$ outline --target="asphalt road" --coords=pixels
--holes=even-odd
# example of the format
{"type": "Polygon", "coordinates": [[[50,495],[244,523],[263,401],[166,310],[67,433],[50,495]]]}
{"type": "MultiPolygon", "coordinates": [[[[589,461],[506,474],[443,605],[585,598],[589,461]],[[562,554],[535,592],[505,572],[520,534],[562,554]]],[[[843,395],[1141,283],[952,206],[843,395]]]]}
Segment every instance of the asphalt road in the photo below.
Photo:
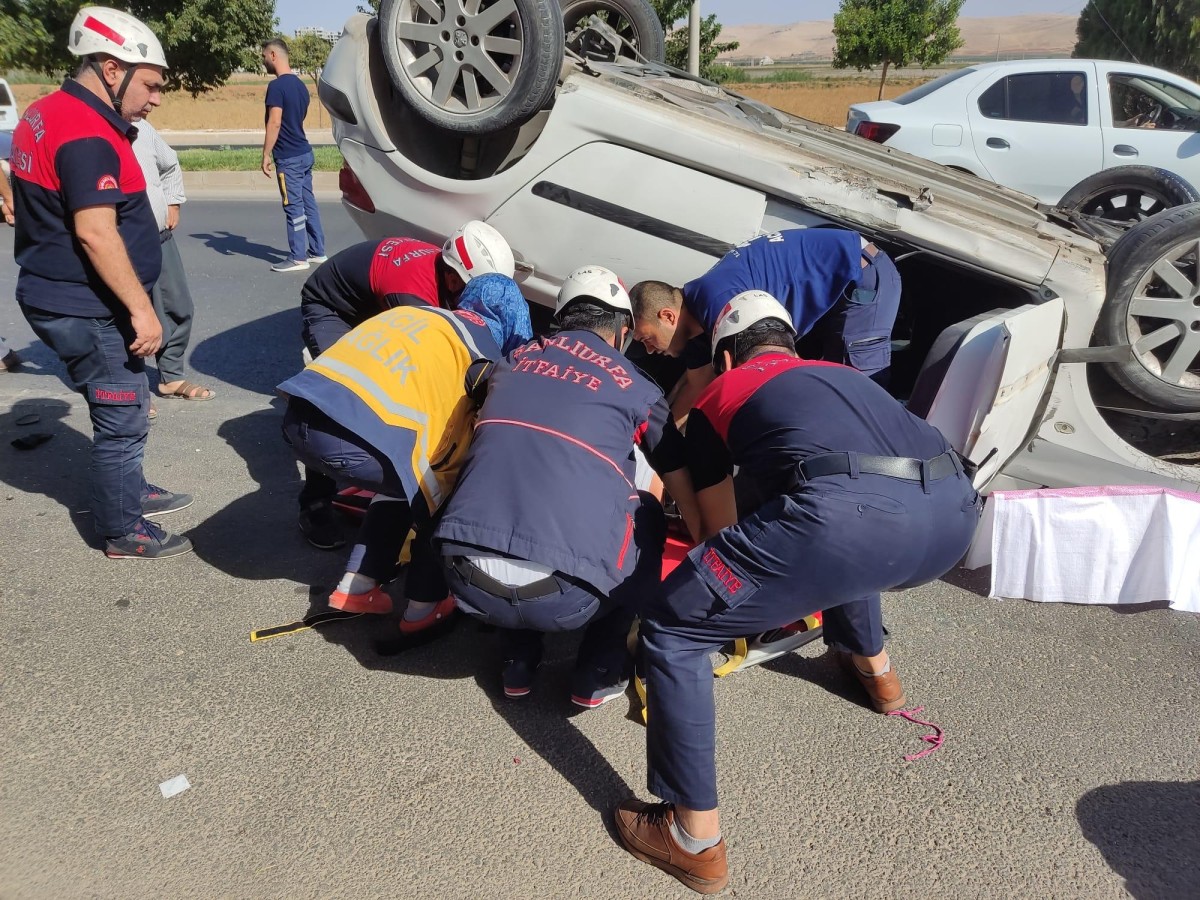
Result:
{"type": "MultiPolygon", "coordinates": [[[[499,692],[493,636],[466,622],[440,641],[392,658],[376,653],[376,641],[395,632],[393,621],[357,620],[259,643],[248,641],[251,630],[297,619],[336,581],[342,558],[308,548],[295,527],[296,468],[279,437],[280,410],[271,389],[300,364],[297,297],[302,278],[269,273],[284,238],[282,215],[274,202],[192,202],[184,210],[180,241],[199,309],[190,365],[196,378],[219,391],[211,403],[160,401],[145,464],[149,479],[198,498],[170,523],[193,536],[198,552],[170,563],[108,561],[97,551],[86,510],[88,425],[85,403],[64,386],[54,356],[35,343],[10,298],[0,304],[0,331],[32,364],[0,379],[0,505],[6,525],[0,537],[0,898],[157,898],[216,897],[655,898],[693,895],[619,849],[604,826],[604,811],[631,792],[644,796],[644,732],[621,702],[574,716],[564,692],[574,641],[553,640],[534,695],[514,705],[499,692]],[[53,433],[53,440],[27,453],[8,446],[10,438],[33,429],[53,433]],[[186,773],[191,789],[163,800],[158,785],[186,773]],[[32,411],[41,422],[19,427],[15,420],[32,411]]],[[[727,896],[895,898],[1179,898],[1200,896],[1200,692],[1200,617],[1153,608],[1130,611],[987,600],[986,575],[958,573],[945,582],[886,598],[891,650],[913,701],[947,732],[942,750],[910,764],[925,729],[867,711],[819,647],[717,683],[721,791],[733,873],[727,896]]],[[[335,250],[357,238],[339,207],[326,205],[327,227],[335,250]]],[[[0,296],[11,298],[15,271],[0,266],[0,296]]],[[[0,228],[0,258],[11,259],[11,232],[0,228]]]]}

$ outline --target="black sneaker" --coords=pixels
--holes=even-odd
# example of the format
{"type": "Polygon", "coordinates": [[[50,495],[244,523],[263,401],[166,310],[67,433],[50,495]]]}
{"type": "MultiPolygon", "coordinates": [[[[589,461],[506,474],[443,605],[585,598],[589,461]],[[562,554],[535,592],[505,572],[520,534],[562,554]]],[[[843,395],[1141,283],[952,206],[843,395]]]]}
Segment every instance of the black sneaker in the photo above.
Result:
{"type": "Polygon", "coordinates": [[[539,660],[519,659],[510,659],[505,661],[502,673],[502,681],[505,696],[510,699],[521,699],[530,694],[539,660]]]}
{"type": "Polygon", "coordinates": [[[192,505],[194,501],[191,495],[175,493],[155,485],[147,484],[148,492],[142,499],[142,515],[146,517],[159,516],[182,510],[192,505]]]}
{"type": "Polygon", "coordinates": [[[193,545],[187,537],[171,533],[152,522],[143,518],[132,532],[121,537],[107,539],[105,553],[109,558],[120,559],[163,559],[192,552],[193,545]]]}
{"type": "Polygon", "coordinates": [[[298,520],[300,530],[311,545],[319,549],[332,550],[344,546],[346,542],[340,522],[338,521],[331,504],[327,501],[322,500],[301,509],[298,520]]]}

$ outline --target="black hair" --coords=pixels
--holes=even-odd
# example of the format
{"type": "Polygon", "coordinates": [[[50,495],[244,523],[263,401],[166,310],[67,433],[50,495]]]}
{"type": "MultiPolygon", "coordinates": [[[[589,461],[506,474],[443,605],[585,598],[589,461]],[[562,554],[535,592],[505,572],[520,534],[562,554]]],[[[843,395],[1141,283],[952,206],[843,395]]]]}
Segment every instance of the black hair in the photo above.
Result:
{"type": "Polygon", "coordinates": [[[629,293],[634,314],[639,319],[655,316],[662,308],[679,308],[676,296],[679,290],[665,282],[649,280],[636,283],[629,293]]]}
{"type": "Polygon", "coordinates": [[[795,349],[795,335],[786,324],[777,319],[769,318],[755,323],[737,334],[723,338],[716,347],[714,354],[714,365],[719,373],[724,371],[723,353],[727,351],[731,353],[734,367],[741,365],[765,348],[777,347],[791,351],[795,349]]]}
{"type": "Polygon", "coordinates": [[[289,46],[283,38],[276,37],[268,40],[262,44],[261,49],[266,50],[272,48],[282,52],[285,56],[289,55],[289,46]]]}
{"type": "Polygon", "coordinates": [[[617,336],[623,327],[633,327],[629,313],[614,310],[595,302],[590,302],[584,297],[572,301],[554,317],[558,330],[585,330],[597,333],[610,333],[617,336]]]}

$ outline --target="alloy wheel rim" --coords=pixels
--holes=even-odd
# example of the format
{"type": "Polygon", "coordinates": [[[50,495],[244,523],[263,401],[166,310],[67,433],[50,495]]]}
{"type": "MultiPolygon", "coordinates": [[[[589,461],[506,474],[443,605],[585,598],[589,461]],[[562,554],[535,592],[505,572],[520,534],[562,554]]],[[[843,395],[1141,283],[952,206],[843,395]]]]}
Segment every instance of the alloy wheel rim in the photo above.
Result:
{"type": "MultiPolygon", "coordinates": [[[[591,39],[585,34],[587,22],[592,16],[597,16],[616,32],[626,43],[640,52],[642,48],[639,34],[634,24],[617,5],[599,0],[581,5],[571,9],[571,17],[564,21],[567,46],[573,51],[583,56],[591,54],[603,56],[610,55],[609,47],[599,40],[591,39]]],[[[620,53],[619,58],[635,59],[632,54],[620,53]]]]}
{"type": "Polygon", "coordinates": [[[1135,288],[1128,307],[1127,330],[1135,358],[1152,375],[1173,386],[1200,392],[1200,240],[1190,239],[1170,247],[1142,276],[1135,288]]]}
{"type": "Polygon", "coordinates": [[[456,115],[471,115],[493,108],[511,94],[525,62],[525,43],[515,0],[408,0],[400,5],[395,37],[405,77],[424,99],[439,110],[456,115]]]}

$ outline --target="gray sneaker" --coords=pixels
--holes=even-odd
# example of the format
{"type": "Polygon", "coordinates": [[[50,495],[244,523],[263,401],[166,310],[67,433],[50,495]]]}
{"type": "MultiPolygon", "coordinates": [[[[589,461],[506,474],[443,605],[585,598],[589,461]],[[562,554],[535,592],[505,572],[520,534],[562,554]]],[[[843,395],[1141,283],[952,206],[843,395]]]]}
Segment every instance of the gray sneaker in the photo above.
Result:
{"type": "Polygon", "coordinates": [[[307,261],[300,261],[288,259],[271,266],[271,272],[284,273],[309,270],[310,266],[307,261]]]}
{"type": "Polygon", "coordinates": [[[194,502],[191,495],[175,493],[164,488],[148,484],[148,492],[142,499],[142,513],[144,517],[160,516],[176,512],[191,506],[194,502]]]}
{"type": "Polygon", "coordinates": [[[162,559],[182,555],[192,551],[193,545],[187,537],[170,533],[148,520],[142,519],[131,533],[119,537],[106,539],[105,555],[114,559],[162,559]]]}

